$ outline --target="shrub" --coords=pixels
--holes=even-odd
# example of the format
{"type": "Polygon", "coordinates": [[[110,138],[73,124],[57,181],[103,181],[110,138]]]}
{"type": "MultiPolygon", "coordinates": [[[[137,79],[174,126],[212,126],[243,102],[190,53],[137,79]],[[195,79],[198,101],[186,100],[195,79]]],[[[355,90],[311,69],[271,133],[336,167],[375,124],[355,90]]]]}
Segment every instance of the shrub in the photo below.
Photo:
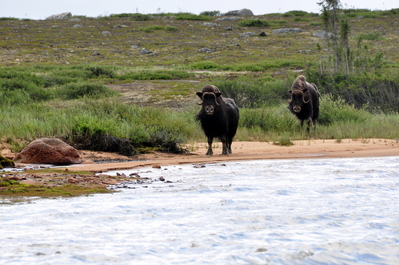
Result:
{"type": "Polygon", "coordinates": [[[91,65],[87,66],[79,67],[77,68],[82,68],[82,70],[86,71],[88,75],[87,78],[101,77],[114,78],[115,78],[114,68],[109,66],[96,66],[91,65]]]}
{"type": "Polygon", "coordinates": [[[139,70],[141,71],[137,71],[125,73],[118,77],[124,80],[165,80],[180,79],[185,78],[189,76],[188,72],[184,71],[175,71],[163,70],[151,71],[139,70]]]}
{"type": "Polygon", "coordinates": [[[42,86],[38,86],[34,81],[27,79],[14,78],[16,79],[0,79],[0,102],[10,104],[12,105],[17,104],[24,104],[28,102],[34,102],[48,100],[53,98],[52,92],[48,90],[43,88],[42,86]]]}
{"type": "Polygon", "coordinates": [[[173,31],[177,31],[179,30],[175,27],[169,26],[149,26],[147,27],[138,29],[141,31],[148,32],[152,32],[158,30],[173,31]]]}
{"type": "Polygon", "coordinates": [[[279,80],[267,82],[263,82],[262,80],[256,81],[249,78],[240,78],[242,79],[224,80],[220,80],[213,82],[221,91],[226,97],[230,97],[234,99],[239,107],[255,108],[263,106],[274,106],[277,104],[279,104],[287,99],[287,92],[292,83],[290,80],[279,80]]]}
{"type": "Polygon", "coordinates": [[[364,110],[357,109],[353,106],[346,103],[342,98],[338,97],[336,99],[330,94],[326,94],[321,97],[320,102],[320,110],[319,123],[324,125],[328,125],[333,123],[342,122],[365,122],[370,115],[364,110]]]}
{"type": "Polygon", "coordinates": [[[129,18],[134,21],[149,21],[153,19],[152,16],[148,15],[146,15],[138,13],[123,13],[121,14],[116,14],[110,15],[110,17],[123,18],[129,18]]]}
{"type": "Polygon", "coordinates": [[[74,99],[76,99],[86,97],[93,98],[97,98],[116,95],[116,93],[103,85],[99,84],[92,83],[86,82],[82,82],[78,83],[74,83],[65,85],[61,87],[58,91],[60,98],[69,100],[74,99]]]}
{"type": "Polygon", "coordinates": [[[204,62],[199,62],[190,64],[190,68],[193,69],[201,70],[218,69],[219,67],[220,66],[216,63],[208,61],[202,61],[204,62]]]}
{"type": "Polygon", "coordinates": [[[362,33],[357,36],[356,39],[361,40],[383,40],[384,38],[382,37],[382,33],[380,32],[372,32],[368,33],[362,33]]]}
{"type": "Polygon", "coordinates": [[[174,18],[174,19],[179,20],[192,20],[207,21],[211,19],[207,16],[203,15],[197,15],[190,13],[178,13],[174,18]]]}
{"type": "Polygon", "coordinates": [[[242,20],[237,23],[238,26],[245,27],[266,27],[270,25],[267,21],[258,19],[250,19],[248,20],[242,20]]]}
{"type": "Polygon", "coordinates": [[[240,126],[247,128],[259,128],[264,131],[277,131],[281,132],[286,131],[291,131],[298,128],[298,122],[294,116],[290,114],[288,110],[285,105],[281,104],[274,107],[263,108],[247,109],[240,109],[240,126]]]}
{"type": "Polygon", "coordinates": [[[293,11],[289,11],[283,14],[284,17],[300,17],[307,16],[310,14],[304,11],[294,10],[293,11]]]}
{"type": "Polygon", "coordinates": [[[220,11],[203,11],[205,12],[201,12],[200,15],[203,16],[208,16],[212,17],[216,16],[220,16],[220,11]]]}
{"type": "Polygon", "coordinates": [[[20,20],[18,18],[8,17],[0,17],[0,21],[9,20],[20,20]]]}

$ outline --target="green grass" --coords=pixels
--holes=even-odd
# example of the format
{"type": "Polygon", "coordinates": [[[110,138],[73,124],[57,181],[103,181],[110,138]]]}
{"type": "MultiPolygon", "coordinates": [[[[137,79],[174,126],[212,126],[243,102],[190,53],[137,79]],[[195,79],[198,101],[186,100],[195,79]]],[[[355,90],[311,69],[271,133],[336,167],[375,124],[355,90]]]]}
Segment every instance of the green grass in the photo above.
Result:
{"type": "Polygon", "coordinates": [[[179,30],[175,27],[167,26],[149,26],[147,27],[138,29],[141,31],[147,32],[151,32],[161,30],[170,31],[168,32],[177,31],[179,30]]]}
{"type": "Polygon", "coordinates": [[[192,20],[203,21],[207,21],[211,19],[211,18],[205,15],[197,15],[190,13],[179,13],[174,16],[174,19],[179,20],[192,20]]]}

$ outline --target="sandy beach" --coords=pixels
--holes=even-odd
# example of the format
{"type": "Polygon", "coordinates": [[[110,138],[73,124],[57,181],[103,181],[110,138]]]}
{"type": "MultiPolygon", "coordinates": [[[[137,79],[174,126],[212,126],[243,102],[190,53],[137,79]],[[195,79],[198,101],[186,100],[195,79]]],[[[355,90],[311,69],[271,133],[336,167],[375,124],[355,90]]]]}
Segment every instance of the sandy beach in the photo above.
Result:
{"type": "MultiPolygon", "coordinates": [[[[146,154],[135,157],[137,161],[114,163],[107,163],[95,164],[90,162],[94,153],[89,151],[82,151],[82,159],[86,162],[69,168],[70,171],[90,171],[103,172],[111,170],[123,169],[154,166],[160,166],[184,164],[213,163],[228,161],[255,160],[266,159],[280,159],[329,158],[362,157],[399,156],[399,144],[398,140],[386,139],[343,139],[339,141],[335,140],[309,140],[293,141],[293,146],[284,146],[276,145],[270,142],[251,142],[243,141],[233,142],[232,147],[233,154],[229,155],[221,155],[222,144],[219,142],[214,143],[214,156],[206,156],[207,143],[199,143],[185,146],[191,153],[181,155],[162,153],[146,154]]],[[[96,153],[104,158],[109,157],[111,160],[127,158],[115,154],[105,153],[96,153]]]]}

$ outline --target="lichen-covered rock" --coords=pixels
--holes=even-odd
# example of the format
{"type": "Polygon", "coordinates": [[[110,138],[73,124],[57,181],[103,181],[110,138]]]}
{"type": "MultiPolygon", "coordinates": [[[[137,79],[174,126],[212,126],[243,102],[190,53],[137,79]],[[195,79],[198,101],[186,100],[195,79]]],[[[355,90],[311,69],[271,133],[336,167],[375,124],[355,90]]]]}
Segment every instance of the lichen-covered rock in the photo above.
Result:
{"type": "Polygon", "coordinates": [[[27,146],[14,158],[14,162],[18,163],[41,164],[49,164],[62,165],[77,164],[82,162],[79,154],[77,150],[71,146],[59,139],[53,138],[42,138],[33,141],[27,146]]]}

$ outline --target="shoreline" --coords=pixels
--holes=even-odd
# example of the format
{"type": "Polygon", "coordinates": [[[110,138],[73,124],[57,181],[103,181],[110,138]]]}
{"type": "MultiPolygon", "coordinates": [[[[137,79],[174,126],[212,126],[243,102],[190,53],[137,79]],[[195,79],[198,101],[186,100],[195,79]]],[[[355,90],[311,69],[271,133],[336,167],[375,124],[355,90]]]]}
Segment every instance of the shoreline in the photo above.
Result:
{"type": "Polygon", "coordinates": [[[137,161],[98,164],[90,163],[79,164],[68,167],[69,171],[73,172],[80,171],[89,171],[99,173],[114,170],[147,167],[155,167],[184,164],[194,164],[213,163],[237,161],[250,160],[277,159],[305,159],[328,158],[365,157],[399,156],[399,140],[385,139],[361,139],[355,140],[351,139],[333,140],[305,140],[293,141],[293,146],[281,146],[268,142],[257,142],[241,141],[233,142],[232,147],[233,153],[230,155],[221,155],[221,142],[214,143],[214,156],[206,156],[207,143],[197,143],[193,145],[184,145],[189,150],[194,150],[187,154],[170,154],[162,153],[146,154],[137,156],[137,161]]]}

